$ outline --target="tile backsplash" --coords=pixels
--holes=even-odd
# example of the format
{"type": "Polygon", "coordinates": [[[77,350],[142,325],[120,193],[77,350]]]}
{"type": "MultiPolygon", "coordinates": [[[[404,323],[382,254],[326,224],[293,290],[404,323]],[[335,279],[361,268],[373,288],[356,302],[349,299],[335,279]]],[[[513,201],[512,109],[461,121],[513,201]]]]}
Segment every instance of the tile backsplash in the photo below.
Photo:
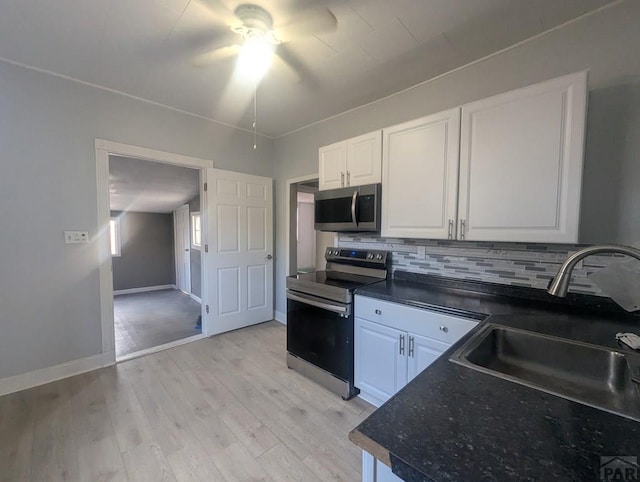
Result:
{"type": "MultiPolygon", "coordinates": [[[[580,249],[584,245],[540,244],[408,239],[384,238],[364,235],[340,234],[338,238],[340,247],[387,250],[392,252],[392,272],[398,270],[456,278],[546,289],[549,282],[557,272],[563,261],[572,253],[580,249]]],[[[588,275],[614,262],[623,261],[624,257],[617,255],[589,256],[576,266],[570,288],[572,292],[604,296],[598,287],[589,280],[588,275]]]]}

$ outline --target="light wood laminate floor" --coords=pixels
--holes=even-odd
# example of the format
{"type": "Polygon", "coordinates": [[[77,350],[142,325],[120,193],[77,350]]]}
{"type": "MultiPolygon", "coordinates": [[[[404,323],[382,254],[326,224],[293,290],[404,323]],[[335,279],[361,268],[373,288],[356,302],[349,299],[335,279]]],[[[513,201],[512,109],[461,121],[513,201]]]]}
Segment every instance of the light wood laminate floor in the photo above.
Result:
{"type": "Polygon", "coordinates": [[[373,407],[357,399],[347,402],[287,368],[285,360],[286,328],[274,321],[210,338],[0,398],[0,481],[245,481],[249,480],[360,481],[361,457],[359,449],[349,442],[347,433],[373,411],[373,407]]]}
{"type": "Polygon", "coordinates": [[[116,356],[118,358],[146,349],[189,337],[201,333],[201,329],[196,329],[196,324],[201,312],[201,305],[188,295],[177,290],[170,289],[164,290],[114,296],[114,313],[116,356]]]}

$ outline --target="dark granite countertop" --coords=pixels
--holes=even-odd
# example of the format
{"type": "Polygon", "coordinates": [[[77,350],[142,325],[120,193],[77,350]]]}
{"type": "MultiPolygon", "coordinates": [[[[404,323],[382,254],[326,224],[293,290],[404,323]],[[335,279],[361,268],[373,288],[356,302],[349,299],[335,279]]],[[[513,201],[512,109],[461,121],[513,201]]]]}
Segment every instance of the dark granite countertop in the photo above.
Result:
{"type": "Polygon", "coordinates": [[[392,467],[393,472],[406,481],[489,481],[524,480],[599,481],[600,456],[640,456],[640,423],[629,419],[476,371],[450,362],[449,357],[461,344],[487,322],[510,326],[612,347],[620,351],[630,350],[619,346],[613,337],[618,331],[639,331],[640,317],[619,310],[605,300],[594,297],[575,297],[559,302],[536,290],[517,289],[426,278],[419,283],[414,280],[398,279],[372,285],[358,290],[358,294],[479,319],[486,319],[351,432],[349,439],[392,467]]]}

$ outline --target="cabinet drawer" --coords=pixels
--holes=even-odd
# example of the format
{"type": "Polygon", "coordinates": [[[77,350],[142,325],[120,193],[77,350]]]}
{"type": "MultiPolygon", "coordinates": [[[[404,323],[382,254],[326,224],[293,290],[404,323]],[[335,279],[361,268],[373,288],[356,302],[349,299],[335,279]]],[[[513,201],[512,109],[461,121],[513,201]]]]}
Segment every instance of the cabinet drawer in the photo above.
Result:
{"type": "Polygon", "coordinates": [[[358,295],[355,296],[355,316],[401,330],[428,337],[445,343],[452,344],[456,342],[469,331],[476,326],[477,322],[472,320],[399,304],[358,295]]]}

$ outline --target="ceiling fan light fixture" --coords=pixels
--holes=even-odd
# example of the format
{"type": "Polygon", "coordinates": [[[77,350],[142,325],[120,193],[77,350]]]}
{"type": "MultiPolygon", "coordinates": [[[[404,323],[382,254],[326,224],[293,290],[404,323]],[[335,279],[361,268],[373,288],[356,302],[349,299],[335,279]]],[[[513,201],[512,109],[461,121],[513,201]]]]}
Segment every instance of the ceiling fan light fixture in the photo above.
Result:
{"type": "Polygon", "coordinates": [[[244,4],[237,7],[234,13],[242,23],[239,25],[233,25],[230,27],[233,32],[241,36],[245,41],[253,37],[260,37],[266,42],[276,45],[280,43],[273,30],[273,21],[271,15],[264,9],[256,5],[244,4]]]}
{"type": "Polygon", "coordinates": [[[275,47],[273,43],[266,41],[260,36],[252,36],[247,38],[242,47],[239,55],[236,68],[239,75],[244,79],[257,83],[264,77],[271,64],[275,47]]]}

